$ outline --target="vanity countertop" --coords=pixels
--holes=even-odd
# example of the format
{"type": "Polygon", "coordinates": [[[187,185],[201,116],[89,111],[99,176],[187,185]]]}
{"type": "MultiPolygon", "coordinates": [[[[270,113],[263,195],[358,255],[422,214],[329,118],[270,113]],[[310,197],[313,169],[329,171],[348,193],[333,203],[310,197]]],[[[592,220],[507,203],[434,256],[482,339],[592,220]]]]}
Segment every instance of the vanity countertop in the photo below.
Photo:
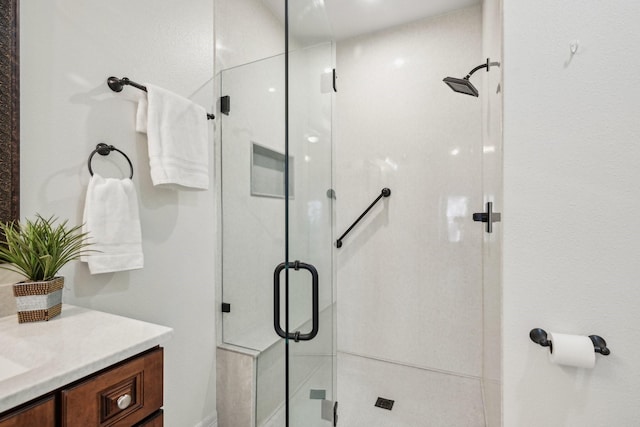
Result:
{"type": "Polygon", "coordinates": [[[46,322],[23,323],[19,324],[15,315],[0,318],[0,413],[93,373],[170,340],[173,329],[116,315],[70,305],[63,305],[62,314],[46,322]]]}

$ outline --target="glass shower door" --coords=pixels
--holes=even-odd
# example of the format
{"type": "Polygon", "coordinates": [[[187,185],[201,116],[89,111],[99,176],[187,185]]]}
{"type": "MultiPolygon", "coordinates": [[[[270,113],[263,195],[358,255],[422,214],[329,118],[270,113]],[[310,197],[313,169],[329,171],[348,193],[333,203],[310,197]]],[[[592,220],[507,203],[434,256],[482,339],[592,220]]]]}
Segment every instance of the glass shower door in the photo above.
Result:
{"type": "Polygon", "coordinates": [[[332,187],[332,99],[334,90],[333,53],[331,34],[324,3],[316,0],[285,1],[285,72],[287,88],[285,99],[285,139],[290,158],[287,177],[292,192],[285,202],[286,216],[285,283],[284,312],[274,311],[274,327],[278,330],[278,323],[286,325],[284,331],[286,370],[286,427],[328,427],[334,425],[335,399],[335,302],[333,288],[333,201],[335,197],[332,187]]]}
{"type": "Polygon", "coordinates": [[[221,192],[222,238],[223,342],[244,348],[254,357],[255,427],[329,427],[334,425],[335,375],[333,236],[332,140],[333,50],[328,33],[318,30],[318,19],[325,14],[321,2],[297,1],[289,12],[290,20],[284,19],[288,4],[285,0],[283,9],[274,11],[285,23],[294,22],[286,31],[285,54],[279,55],[225,70],[220,73],[221,115],[221,192]]]}
{"type": "Polygon", "coordinates": [[[334,313],[332,251],[333,198],[331,163],[332,45],[327,43],[289,52],[288,99],[285,99],[285,55],[280,55],[226,70],[221,73],[222,113],[221,117],[222,261],[223,301],[230,306],[223,316],[223,342],[248,349],[256,357],[255,384],[255,425],[274,427],[332,427],[334,391],[334,313]],[[285,126],[285,100],[289,111],[285,126]]]}
{"type": "Polygon", "coordinates": [[[331,117],[333,85],[332,44],[325,43],[289,52],[288,95],[288,140],[290,157],[289,170],[289,181],[292,192],[288,202],[287,222],[289,269],[281,273],[283,281],[288,274],[288,317],[281,309],[280,322],[284,326],[288,319],[289,333],[285,347],[287,361],[289,427],[333,427],[335,353],[334,340],[334,322],[335,304],[333,290],[332,235],[333,213],[331,117]]]}

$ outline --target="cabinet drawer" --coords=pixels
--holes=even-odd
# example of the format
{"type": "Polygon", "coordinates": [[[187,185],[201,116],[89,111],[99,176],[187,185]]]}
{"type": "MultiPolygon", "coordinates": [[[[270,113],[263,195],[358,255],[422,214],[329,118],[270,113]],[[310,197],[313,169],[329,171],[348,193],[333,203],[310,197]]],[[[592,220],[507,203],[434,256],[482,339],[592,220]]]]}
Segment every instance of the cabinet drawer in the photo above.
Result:
{"type": "Polygon", "coordinates": [[[163,412],[164,411],[160,410],[154,414],[140,423],[135,425],[135,427],[163,427],[163,412]]]}
{"type": "Polygon", "coordinates": [[[53,396],[38,401],[23,408],[15,410],[8,415],[0,417],[0,427],[30,427],[34,426],[43,427],[55,427],[55,401],[53,396]]]}
{"type": "Polygon", "coordinates": [[[156,411],[163,405],[163,348],[157,348],[105,371],[73,386],[61,390],[61,414],[63,427],[84,427],[131,426],[142,420],[156,411]]]}

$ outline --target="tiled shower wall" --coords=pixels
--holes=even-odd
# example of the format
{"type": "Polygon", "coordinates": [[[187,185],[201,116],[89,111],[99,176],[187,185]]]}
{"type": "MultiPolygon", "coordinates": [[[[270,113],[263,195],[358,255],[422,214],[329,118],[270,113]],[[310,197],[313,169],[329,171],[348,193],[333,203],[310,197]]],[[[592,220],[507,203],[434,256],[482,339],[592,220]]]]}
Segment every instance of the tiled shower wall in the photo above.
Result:
{"type": "MultiPolygon", "coordinates": [[[[485,202],[493,202],[495,212],[504,212],[502,191],[503,173],[502,161],[503,155],[502,128],[502,0],[485,0],[483,4],[483,46],[484,56],[489,57],[492,62],[500,62],[501,66],[492,68],[487,72],[482,73],[484,90],[481,95],[483,106],[483,191],[485,202]]],[[[502,369],[502,228],[502,223],[496,223],[492,233],[483,233],[483,371],[483,394],[487,427],[501,427],[502,417],[501,411],[502,369]]]]}
{"type": "MultiPolygon", "coordinates": [[[[461,77],[482,62],[482,9],[478,6],[337,43],[338,82],[336,130],[337,232],[344,230],[385,187],[391,188],[391,196],[375,207],[338,250],[338,347],[339,355],[338,396],[344,423],[359,426],[366,411],[379,410],[372,406],[377,396],[398,400],[395,425],[412,425],[410,413],[426,401],[441,400],[432,407],[440,412],[434,425],[484,425],[481,394],[483,322],[482,255],[483,226],[472,221],[472,213],[482,211],[482,120],[480,99],[452,92],[441,80],[447,76],[461,77]],[[429,377],[411,393],[402,392],[403,378],[429,377]],[[447,393],[433,393],[433,383],[446,383],[454,390],[466,390],[455,399],[447,393]],[[370,381],[370,402],[361,402],[360,384],[370,381]],[[467,421],[453,419],[462,406],[470,417],[467,421]]],[[[473,75],[472,82],[482,91],[482,77],[473,75]]]]}

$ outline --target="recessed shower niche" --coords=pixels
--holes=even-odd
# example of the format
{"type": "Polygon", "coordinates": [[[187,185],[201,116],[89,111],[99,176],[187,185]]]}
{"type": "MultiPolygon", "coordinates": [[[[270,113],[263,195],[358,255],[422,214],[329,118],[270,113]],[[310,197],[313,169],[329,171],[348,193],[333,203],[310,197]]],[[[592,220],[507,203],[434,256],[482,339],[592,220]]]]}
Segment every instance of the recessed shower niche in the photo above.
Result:
{"type": "MultiPolygon", "coordinates": [[[[269,148],[252,141],[251,144],[251,196],[285,198],[285,172],[287,164],[283,153],[269,148]]],[[[293,156],[289,156],[288,166],[290,171],[288,179],[289,193],[290,198],[294,197],[294,188],[295,164],[293,156]]]]}

